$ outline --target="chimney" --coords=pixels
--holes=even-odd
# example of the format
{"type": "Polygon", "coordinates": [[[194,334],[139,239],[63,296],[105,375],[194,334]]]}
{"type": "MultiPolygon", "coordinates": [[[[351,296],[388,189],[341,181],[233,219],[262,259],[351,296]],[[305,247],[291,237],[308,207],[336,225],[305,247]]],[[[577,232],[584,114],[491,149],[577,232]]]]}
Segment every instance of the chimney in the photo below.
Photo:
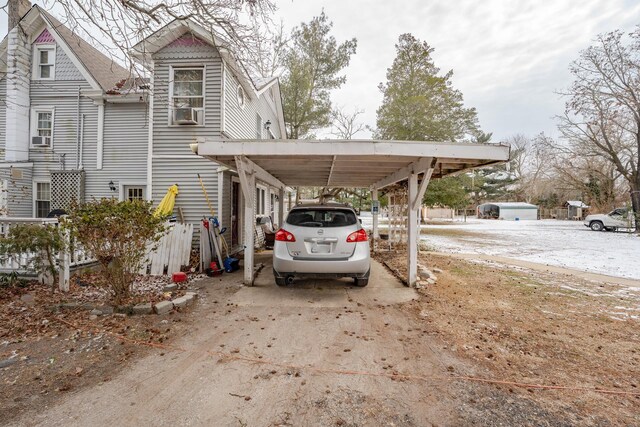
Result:
{"type": "Polygon", "coordinates": [[[18,24],[23,16],[27,13],[31,5],[28,0],[8,0],[9,24],[9,31],[7,37],[6,107],[5,116],[5,161],[12,162],[27,161],[29,157],[29,136],[31,57],[31,46],[28,42],[26,34],[18,24]]]}
{"type": "Polygon", "coordinates": [[[8,29],[9,31],[17,26],[23,16],[28,12],[31,7],[31,4],[29,0],[8,0],[8,29]]]}

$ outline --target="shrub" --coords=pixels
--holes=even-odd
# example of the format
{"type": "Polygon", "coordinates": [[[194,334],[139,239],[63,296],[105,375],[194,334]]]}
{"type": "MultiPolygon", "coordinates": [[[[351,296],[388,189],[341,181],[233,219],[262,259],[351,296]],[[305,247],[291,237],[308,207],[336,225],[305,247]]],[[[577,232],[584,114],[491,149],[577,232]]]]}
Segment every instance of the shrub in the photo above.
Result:
{"type": "Polygon", "coordinates": [[[136,273],[150,246],[156,244],[164,231],[164,218],[155,217],[151,213],[151,203],[143,201],[118,201],[114,199],[101,199],[101,200],[72,206],[68,215],[65,219],[65,225],[71,232],[73,238],[84,246],[85,250],[98,261],[107,282],[110,287],[115,303],[120,303],[129,297],[131,286],[136,273]]]}
{"type": "Polygon", "coordinates": [[[20,254],[32,254],[32,256],[17,258],[24,263],[20,266],[27,270],[31,270],[38,274],[45,274],[53,279],[53,285],[55,285],[58,269],[58,256],[61,251],[65,249],[65,242],[64,237],[59,227],[55,225],[45,224],[18,224],[11,227],[7,236],[0,240],[0,251],[3,257],[20,254]]]}

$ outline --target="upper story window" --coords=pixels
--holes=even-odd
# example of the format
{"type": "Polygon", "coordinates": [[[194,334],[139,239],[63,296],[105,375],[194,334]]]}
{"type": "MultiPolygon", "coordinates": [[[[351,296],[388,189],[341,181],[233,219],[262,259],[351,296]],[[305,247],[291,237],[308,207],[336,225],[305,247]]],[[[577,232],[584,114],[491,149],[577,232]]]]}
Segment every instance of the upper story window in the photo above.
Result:
{"type": "Polygon", "coordinates": [[[54,107],[39,107],[32,109],[31,130],[31,147],[45,147],[49,148],[52,147],[53,141],[54,119],[54,107]]]}
{"type": "Polygon", "coordinates": [[[241,85],[238,85],[237,88],[237,100],[238,104],[240,107],[244,107],[245,103],[245,99],[246,97],[243,89],[241,85]]]}
{"type": "Polygon", "coordinates": [[[172,124],[177,125],[204,125],[204,67],[172,68],[171,93],[171,98],[170,103],[172,110],[172,124]]]}
{"type": "Polygon", "coordinates": [[[55,75],[55,58],[56,54],[55,50],[55,46],[49,45],[38,45],[34,51],[34,69],[33,71],[35,79],[46,80],[54,79],[55,75]]]}

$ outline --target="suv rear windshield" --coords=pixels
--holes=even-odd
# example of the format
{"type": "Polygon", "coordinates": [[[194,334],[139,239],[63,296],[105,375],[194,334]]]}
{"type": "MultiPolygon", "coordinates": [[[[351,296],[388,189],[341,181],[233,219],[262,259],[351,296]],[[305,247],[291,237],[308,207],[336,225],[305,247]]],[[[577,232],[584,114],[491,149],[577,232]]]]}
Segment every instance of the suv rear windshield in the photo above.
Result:
{"type": "Polygon", "coordinates": [[[292,210],[289,214],[286,221],[288,224],[305,227],[338,227],[354,225],[358,222],[356,215],[352,210],[346,209],[330,209],[308,208],[292,210]]]}

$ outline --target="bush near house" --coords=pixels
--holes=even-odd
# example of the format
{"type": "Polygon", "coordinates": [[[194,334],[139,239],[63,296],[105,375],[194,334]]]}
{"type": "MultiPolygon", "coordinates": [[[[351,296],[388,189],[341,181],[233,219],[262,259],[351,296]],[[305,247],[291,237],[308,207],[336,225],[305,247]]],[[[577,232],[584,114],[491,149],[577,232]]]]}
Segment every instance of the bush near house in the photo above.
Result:
{"type": "Polygon", "coordinates": [[[31,254],[18,259],[23,261],[23,265],[19,265],[26,270],[34,271],[37,275],[46,275],[53,279],[52,283],[54,287],[55,285],[58,273],[58,254],[65,249],[65,241],[62,230],[58,227],[54,225],[44,224],[20,224],[12,226],[7,236],[0,238],[0,256],[4,257],[17,254],[31,254]]]}
{"type": "Polygon", "coordinates": [[[64,222],[75,240],[82,244],[89,254],[97,259],[106,282],[110,288],[115,303],[120,304],[128,299],[134,278],[149,248],[157,243],[163,233],[165,218],[152,215],[150,202],[142,201],[118,201],[114,199],[103,199],[81,204],[74,204],[64,222]]]}

